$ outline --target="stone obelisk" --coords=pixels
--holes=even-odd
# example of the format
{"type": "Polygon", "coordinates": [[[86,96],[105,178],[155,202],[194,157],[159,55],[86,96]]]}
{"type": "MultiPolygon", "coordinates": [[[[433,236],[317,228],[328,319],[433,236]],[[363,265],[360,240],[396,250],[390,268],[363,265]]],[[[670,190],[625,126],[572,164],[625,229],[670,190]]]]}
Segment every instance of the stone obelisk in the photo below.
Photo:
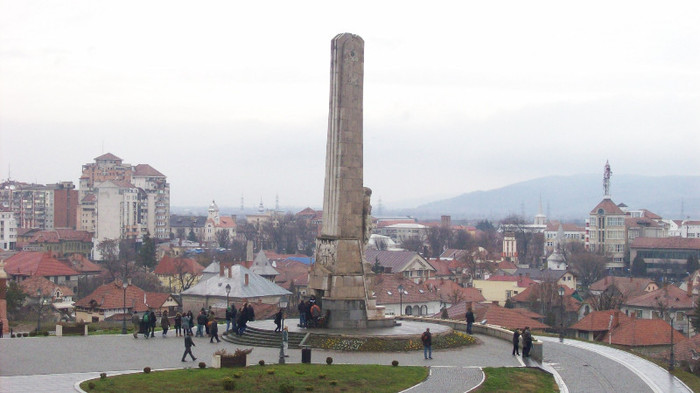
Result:
{"type": "Polygon", "coordinates": [[[371,270],[364,260],[364,248],[371,232],[370,203],[371,190],[363,187],[363,91],[364,41],[357,35],[343,33],[332,39],[329,117],[327,137],[323,216],[321,235],[317,238],[315,263],[309,275],[309,287],[321,300],[323,312],[330,311],[327,327],[332,328],[363,328],[385,324],[382,307],[377,307],[371,291],[371,270]]]}

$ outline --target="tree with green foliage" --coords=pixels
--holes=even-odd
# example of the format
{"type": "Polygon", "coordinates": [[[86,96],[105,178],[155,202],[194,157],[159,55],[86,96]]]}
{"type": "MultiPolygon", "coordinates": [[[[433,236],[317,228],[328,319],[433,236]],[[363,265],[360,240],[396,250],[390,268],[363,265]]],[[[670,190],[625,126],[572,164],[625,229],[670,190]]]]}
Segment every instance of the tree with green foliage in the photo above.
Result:
{"type": "Polygon", "coordinates": [[[144,271],[150,270],[154,269],[157,263],[156,256],[156,247],[154,239],[151,238],[149,233],[146,233],[143,237],[141,246],[139,250],[137,259],[139,263],[144,269],[144,271]]]}
{"type": "Polygon", "coordinates": [[[695,304],[695,308],[693,313],[694,315],[691,319],[691,323],[695,330],[696,331],[700,331],[700,299],[698,299],[695,304]]]}
{"type": "Polygon", "coordinates": [[[188,241],[195,242],[197,241],[197,237],[194,231],[194,229],[195,228],[191,227],[188,235],[187,238],[188,241]]]}
{"type": "Polygon", "coordinates": [[[480,221],[476,224],[476,229],[486,232],[493,231],[497,230],[496,229],[491,222],[485,219],[480,221]]]}
{"type": "Polygon", "coordinates": [[[700,268],[697,256],[695,254],[691,254],[687,259],[687,262],[686,269],[688,273],[692,273],[699,269],[700,268]]]}
{"type": "Polygon", "coordinates": [[[639,254],[637,254],[632,262],[631,271],[632,276],[637,277],[647,276],[646,275],[646,264],[644,258],[639,254]]]}

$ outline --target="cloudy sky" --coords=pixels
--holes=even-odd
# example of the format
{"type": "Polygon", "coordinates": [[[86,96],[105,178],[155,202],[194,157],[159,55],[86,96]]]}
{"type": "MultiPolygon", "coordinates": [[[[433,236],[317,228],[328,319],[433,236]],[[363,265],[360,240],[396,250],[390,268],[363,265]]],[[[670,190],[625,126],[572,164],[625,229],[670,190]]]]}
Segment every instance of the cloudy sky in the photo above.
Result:
{"type": "Polygon", "coordinates": [[[93,1],[0,1],[0,6],[0,178],[43,183],[78,179],[83,164],[108,151],[133,164],[148,163],[169,177],[172,205],[207,205],[213,198],[220,205],[239,206],[242,194],[247,205],[273,205],[277,194],[281,205],[321,207],[329,90],[330,41],[337,33],[352,32],[365,39],[364,121],[365,181],[386,209],[477,190],[487,190],[542,176],[601,172],[608,158],[615,174],[700,175],[700,1],[645,2],[435,1],[267,2],[93,1]]]}

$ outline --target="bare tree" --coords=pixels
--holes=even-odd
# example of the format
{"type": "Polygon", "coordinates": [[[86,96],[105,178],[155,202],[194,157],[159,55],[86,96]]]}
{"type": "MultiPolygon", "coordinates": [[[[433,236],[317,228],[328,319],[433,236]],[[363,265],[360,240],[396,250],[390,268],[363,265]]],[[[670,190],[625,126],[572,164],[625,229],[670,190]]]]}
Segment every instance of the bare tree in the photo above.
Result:
{"type": "Polygon", "coordinates": [[[176,231],[176,237],[181,240],[185,240],[186,238],[186,231],[184,227],[178,227],[176,231]]]}
{"type": "Polygon", "coordinates": [[[120,248],[118,239],[105,239],[97,245],[97,249],[102,257],[102,266],[106,269],[110,276],[112,281],[119,277],[120,273],[123,269],[123,265],[120,263],[119,256],[120,258],[119,252],[120,248]]]}
{"type": "Polygon", "coordinates": [[[415,236],[414,237],[410,237],[405,239],[401,242],[401,247],[406,250],[409,251],[413,251],[419,253],[422,251],[423,247],[423,242],[419,237],[415,236]]]}
{"type": "Polygon", "coordinates": [[[184,291],[190,288],[197,278],[197,276],[193,270],[185,260],[184,258],[175,258],[174,265],[175,275],[180,287],[180,292],[184,291]]]}
{"type": "Polygon", "coordinates": [[[605,276],[606,272],[605,267],[606,263],[606,259],[604,256],[588,252],[584,252],[580,253],[572,254],[569,261],[572,268],[577,274],[579,281],[583,287],[588,287],[593,283],[605,276]]]}
{"type": "Polygon", "coordinates": [[[230,242],[230,236],[229,231],[224,229],[225,230],[220,230],[215,233],[216,237],[219,247],[226,249],[229,248],[230,242]]]}

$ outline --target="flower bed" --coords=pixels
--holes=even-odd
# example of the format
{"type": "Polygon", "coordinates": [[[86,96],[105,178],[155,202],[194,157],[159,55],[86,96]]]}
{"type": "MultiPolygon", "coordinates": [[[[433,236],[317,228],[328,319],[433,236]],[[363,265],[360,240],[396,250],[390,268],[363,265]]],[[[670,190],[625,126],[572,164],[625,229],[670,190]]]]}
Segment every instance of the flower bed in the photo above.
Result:
{"type": "MultiPolygon", "coordinates": [[[[331,350],[352,351],[380,352],[389,351],[400,351],[421,350],[423,347],[420,337],[397,338],[395,337],[366,337],[320,336],[312,336],[307,340],[306,344],[312,347],[331,350]]],[[[444,335],[434,335],[432,342],[433,349],[440,349],[453,348],[476,344],[477,342],[474,337],[460,332],[454,331],[444,335]]]]}

